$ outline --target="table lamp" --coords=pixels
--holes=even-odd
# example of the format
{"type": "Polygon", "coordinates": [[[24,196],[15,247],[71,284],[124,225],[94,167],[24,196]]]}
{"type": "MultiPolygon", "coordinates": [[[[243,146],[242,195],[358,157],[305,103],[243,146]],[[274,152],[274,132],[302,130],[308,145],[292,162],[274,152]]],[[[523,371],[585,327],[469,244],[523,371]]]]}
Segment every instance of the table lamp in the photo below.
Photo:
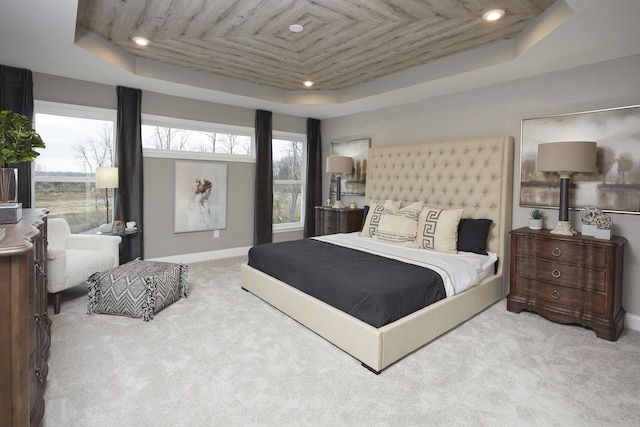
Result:
{"type": "Polygon", "coordinates": [[[537,170],[541,172],[554,172],[558,174],[560,178],[560,191],[559,220],[555,228],[550,232],[553,234],[566,235],[570,236],[576,234],[570,225],[568,212],[569,204],[569,179],[571,174],[575,172],[591,173],[596,171],[596,162],[597,146],[596,142],[580,141],[568,141],[566,142],[556,142],[539,144],[538,149],[537,170]]]}
{"type": "Polygon", "coordinates": [[[353,161],[351,157],[341,156],[328,156],[326,159],[326,173],[333,173],[337,174],[336,179],[336,199],[334,203],[333,208],[344,208],[344,205],[341,201],[341,175],[345,173],[351,173],[353,169],[353,161]]]}
{"type": "Polygon", "coordinates": [[[105,188],[105,196],[107,215],[107,223],[109,223],[109,207],[108,188],[119,188],[118,171],[118,167],[96,167],[96,188],[105,188]]]}

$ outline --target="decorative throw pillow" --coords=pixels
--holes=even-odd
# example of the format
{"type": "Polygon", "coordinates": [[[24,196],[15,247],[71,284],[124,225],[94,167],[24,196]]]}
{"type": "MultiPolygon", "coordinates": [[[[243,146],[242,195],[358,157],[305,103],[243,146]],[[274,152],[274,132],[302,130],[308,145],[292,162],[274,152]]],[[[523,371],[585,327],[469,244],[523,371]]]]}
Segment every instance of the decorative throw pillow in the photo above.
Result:
{"type": "Polygon", "coordinates": [[[415,247],[416,243],[417,228],[419,216],[424,207],[424,202],[414,202],[400,209],[395,209],[391,207],[385,207],[382,212],[377,232],[375,238],[381,241],[407,247],[415,247]]]}
{"type": "Polygon", "coordinates": [[[104,272],[98,272],[91,275],[87,281],[89,290],[88,314],[99,313],[123,315],[136,318],[141,318],[145,321],[153,320],[153,315],[182,297],[187,298],[187,282],[188,266],[182,263],[178,264],[148,261],[138,259],[104,272]]]}
{"type": "Polygon", "coordinates": [[[418,248],[435,250],[440,252],[449,253],[457,253],[457,239],[458,225],[463,212],[463,208],[457,209],[438,209],[426,207],[422,210],[419,218],[416,245],[418,248]]]}
{"type": "Polygon", "coordinates": [[[490,219],[479,219],[461,218],[458,228],[458,235],[457,250],[476,253],[478,254],[487,255],[487,240],[490,228],[493,221],[490,219]]]}
{"type": "Polygon", "coordinates": [[[362,237],[373,237],[376,235],[381,217],[386,206],[388,210],[389,209],[400,209],[401,202],[397,201],[388,200],[383,204],[374,204],[370,205],[361,233],[362,237]]]}
{"type": "Polygon", "coordinates": [[[369,205],[365,205],[363,209],[363,218],[360,230],[361,231],[363,230],[365,225],[369,210],[369,205]]]}

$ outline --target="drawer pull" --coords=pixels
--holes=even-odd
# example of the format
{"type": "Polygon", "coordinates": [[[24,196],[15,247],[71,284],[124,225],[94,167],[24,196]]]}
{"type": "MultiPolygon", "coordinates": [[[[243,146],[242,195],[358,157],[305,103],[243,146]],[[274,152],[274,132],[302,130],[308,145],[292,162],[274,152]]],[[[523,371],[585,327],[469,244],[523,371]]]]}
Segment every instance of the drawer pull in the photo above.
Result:
{"type": "Polygon", "coordinates": [[[551,292],[551,297],[556,300],[560,298],[560,293],[556,290],[555,290],[551,292]]]}
{"type": "Polygon", "coordinates": [[[555,269],[551,272],[551,273],[554,278],[560,278],[561,276],[561,272],[559,270],[555,269]]]}
{"type": "Polygon", "coordinates": [[[556,256],[554,257],[559,257],[562,253],[562,251],[558,248],[557,247],[552,250],[552,255],[556,256]]]}

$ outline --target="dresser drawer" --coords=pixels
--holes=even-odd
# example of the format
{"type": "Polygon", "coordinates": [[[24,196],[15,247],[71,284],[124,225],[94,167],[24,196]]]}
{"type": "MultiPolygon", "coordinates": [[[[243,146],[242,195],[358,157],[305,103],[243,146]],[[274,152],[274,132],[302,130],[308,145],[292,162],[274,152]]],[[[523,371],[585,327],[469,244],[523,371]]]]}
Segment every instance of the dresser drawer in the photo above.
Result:
{"type": "Polygon", "coordinates": [[[522,236],[517,236],[516,241],[518,255],[535,257],[539,259],[543,259],[561,262],[568,262],[594,268],[605,268],[606,262],[606,248],[592,245],[586,245],[578,243],[572,243],[556,240],[532,239],[522,236]]]}
{"type": "Polygon", "coordinates": [[[579,289],[591,290],[601,292],[605,292],[605,281],[606,277],[605,270],[588,268],[574,265],[557,262],[516,256],[515,275],[523,277],[541,280],[552,283],[579,289]]]}
{"type": "Polygon", "coordinates": [[[555,285],[532,279],[524,278],[519,278],[514,285],[517,292],[528,294],[542,306],[542,303],[550,303],[566,309],[570,309],[582,311],[598,315],[605,315],[605,295],[559,285],[555,285]]]}

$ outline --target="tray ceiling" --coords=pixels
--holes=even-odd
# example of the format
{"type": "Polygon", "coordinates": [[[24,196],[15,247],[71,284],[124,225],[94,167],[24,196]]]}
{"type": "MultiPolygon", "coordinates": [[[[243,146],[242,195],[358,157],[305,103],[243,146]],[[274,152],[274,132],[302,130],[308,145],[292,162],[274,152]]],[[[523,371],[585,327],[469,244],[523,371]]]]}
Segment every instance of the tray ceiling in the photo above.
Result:
{"type": "Polygon", "coordinates": [[[524,29],[528,23],[552,4],[552,0],[293,0],[79,0],[77,24],[132,55],[142,58],[285,90],[301,90],[304,79],[315,82],[312,90],[340,90],[450,55],[513,37],[524,29]],[[482,14],[496,6],[507,12],[501,21],[489,23],[482,20],[482,14]],[[150,45],[142,48],[131,41],[135,35],[150,39],[150,45]],[[305,29],[298,33],[288,30],[291,24],[301,24],[305,29]]]}

